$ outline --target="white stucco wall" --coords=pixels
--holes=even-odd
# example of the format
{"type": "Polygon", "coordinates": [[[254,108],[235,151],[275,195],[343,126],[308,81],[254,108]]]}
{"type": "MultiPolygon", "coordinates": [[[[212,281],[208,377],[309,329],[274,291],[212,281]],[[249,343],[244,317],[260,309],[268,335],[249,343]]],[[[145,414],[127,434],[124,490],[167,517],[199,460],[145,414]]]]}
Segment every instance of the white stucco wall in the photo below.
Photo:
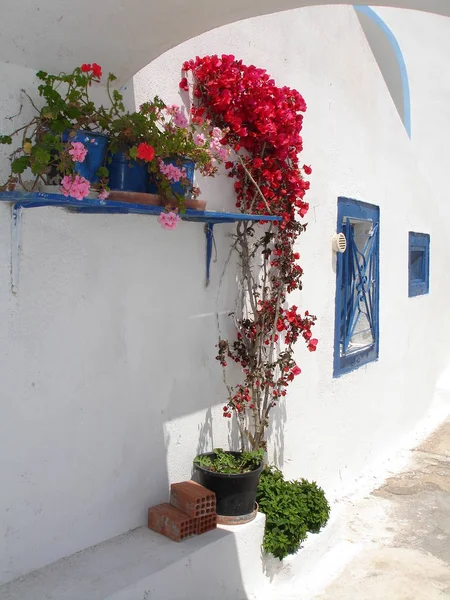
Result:
{"type": "MultiPolygon", "coordinates": [[[[0,581],[5,581],[144,523],[148,506],[166,499],[169,482],[189,478],[192,459],[198,450],[226,444],[232,437],[229,423],[220,416],[225,395],[214,347],[217,337],[214,313],[233,308],[234,273],[231,265],[217,305],[217,287],[227,253],[229,226],[216,226],[217,264],[213,264],[210,288],[203,288],[205,243],[202,224],[181,224],[175,232],[164,232],[152,217],[109,215],[73,215],[54,208],[25,211],[19,295],[10,293],[10,207],[0,205],[0,370],[1,392],[0,449],[0,524],[5,533],[0,548],[0,581]]],[[[446,343],[450,325],[444,313],[450,284],[442,277],[449,255],[444,189],[445,152],[440,151],[447,140],[449,103],[441,95],[443,69],[424,69],[423,62],[442,65],[450,44],[448,20],[429,16],[429,43],[417,49],[405,32],[405,59],[412,74],[413,142],[409,140],[351,7],[314,7],[253,19],[218,29],[184,43],[158,58],[133,79],[137,103],[156,93],[169,102],[177,102],[181,62],[206,53],[234,53],[246,62],[267,68],[279,84],[298,88],[308,103],[304,129],[304,163],[312,165],[308,232],[299,241],[305,291],[293,296],[292,302],[319,315],[316,332],[320,342],[316,355],[299,346],[298,363],[304,372],[293,384],[285,405],[276,409],[271,451],[288,476],[316,479],[333,499],[345,494],[365,466],[396,443],[400,435],[410,430],[431,404],[434,387],[450,356],[446,343]],[[332,379],[335,277],[330,237],[335,230],[337,196],[348,196],[381,206],[380,360],[336,380],[332,379]],[[431,294],[411,299],[407,295],[407,238],[409,230],[431,233],[431,294]],[[421,76],[436,90],[432,102],[421,90],[421,76]],[[426,135],[428,113],[433,112],[431,137],[426,135]]],[[[19,88],[32,84],[33,72],[3,64],[0,68],[0,117],[17,112],[19,88]]],[[[232,182],[222,177],[202,186],[210,208],[233,210],[232,182]]],[[[389,11],[394,33],[405,31],[418,17],[410,12],[401,17],[389,11]]]]}

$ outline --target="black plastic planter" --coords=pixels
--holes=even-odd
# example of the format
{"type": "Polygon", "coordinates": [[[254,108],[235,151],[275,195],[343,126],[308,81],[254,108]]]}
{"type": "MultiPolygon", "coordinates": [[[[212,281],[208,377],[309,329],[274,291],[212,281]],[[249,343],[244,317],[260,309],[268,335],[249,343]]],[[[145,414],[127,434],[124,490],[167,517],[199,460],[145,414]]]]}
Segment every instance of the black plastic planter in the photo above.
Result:
{"type": "MultiPolygon", "coordinates": [[[[251,472],[239,474],[225,474],[213,472],[194,463],[196,471],[198,483],[216,494],[216,511],[218,515],[227,516],[240,516],[249,514],[253,512],[255,507],[256,493],[260,475],[263,469],[263,461],[260,466],[251,472]]],[[[215,455],[211,452],[202,454],[213,459],[215,455]]],[[[229,451],[227,453],[238,456],[242,453],[229,451]]]]}

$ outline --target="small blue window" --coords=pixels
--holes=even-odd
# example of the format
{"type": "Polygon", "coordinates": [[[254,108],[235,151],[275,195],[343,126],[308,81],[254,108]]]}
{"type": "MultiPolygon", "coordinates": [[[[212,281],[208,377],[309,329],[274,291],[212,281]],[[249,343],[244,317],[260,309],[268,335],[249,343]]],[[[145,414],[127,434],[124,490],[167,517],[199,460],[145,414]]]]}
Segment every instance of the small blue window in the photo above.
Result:
{"type": "Polygon", "coordinates": [[[430,240],[429,234],[409,232],[409,297],[426,294],[429,293],[429,262],[430,240]]]}
{"type": "Polygon", "coordinates": [[[347,198],[338,198],[338,211],[337,232],[344,233],[347,243],[346,252],[337,255],[336,276],[336,299],[334,365],[334,378],[344,374],[378,358],[379,348],[379,232],[380,228],[379,207],[347,198]]]}

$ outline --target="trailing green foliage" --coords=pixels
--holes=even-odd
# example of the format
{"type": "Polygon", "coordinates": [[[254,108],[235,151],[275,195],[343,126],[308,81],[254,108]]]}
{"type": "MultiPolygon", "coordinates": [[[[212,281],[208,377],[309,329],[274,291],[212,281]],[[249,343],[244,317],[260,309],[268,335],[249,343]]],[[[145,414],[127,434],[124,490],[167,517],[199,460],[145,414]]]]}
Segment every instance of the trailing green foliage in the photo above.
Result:
{"type": "Polygon", "coordinates": [[[217,473],[238,474],[253,471],[259,467],[264,456],[264,450],[261,449],[256,451],[237,453],[237,456],[220,448],[213,450],[214,456],[199,455],[194,459],[194,463],[201,467],[217,473]]]}
{"type": "MultiPolygon", "coordinates": [[[[76,67],[71,74],[61,73],[54,75],[39,70],[36,75],[39,81],[38,92],[44,107],[38,109],[32,98],[24,91],[35,111],[29,122],[19,127],[9,135],[0,135],[0,145],[11,145],[16,138],[16,143],[10,155],[11,165],[11,174],[6,184],[0,189],[14,190],[17,183],[29,191],[34,191],[40,181],[47,184],[58,182],[66,175],[74,175],[75,162],[70,155],[71,141],[78,131],[104,133],[109,132],[109,125],[115,115],[125,110],[120,93],[115,90],[111,92],[111,85],[116,79],[113,74],[109,74],[106,83],[107,91],[111,100],[110,108],[97,107],[90,97],[92,83],[99,83],[102,75],[102,69],[98,64],[76,67]],[[29,180],[25,182],[22,178],[29,168],[29,180]],[[67,139],[62,140],[66,131],[67,139]]],[[[102,166],[103,178],[108,175],[107,169],[102,166]]]]}
{"type": "Polygon", "coordinates": [[[257,493],[257,501],[259,505],[259,510],[266,514],[266,524],[263,544],[264,550],[281,560],[290,554],[296,553],[309,532],[317,533],[328,521],[330,508],[323,491],[315,482],[310,482],[304,479],[297,481],[285,481],[282,472],[274,467],[268,467],[262,472],[257,493]]]}

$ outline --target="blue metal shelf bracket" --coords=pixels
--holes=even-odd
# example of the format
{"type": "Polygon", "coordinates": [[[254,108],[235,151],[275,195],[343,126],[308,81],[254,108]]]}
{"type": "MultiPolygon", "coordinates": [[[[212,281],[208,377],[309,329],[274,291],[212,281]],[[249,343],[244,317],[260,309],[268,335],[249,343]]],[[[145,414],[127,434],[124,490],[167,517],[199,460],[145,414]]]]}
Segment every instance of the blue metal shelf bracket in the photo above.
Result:
{"type": "Polygon", "coordinates": [[[21,230],[22,208],[20,204],[13,204],[11,210],[12,210],[11,217],[11,289],[14,294],[17,294],[19,281],[20,260],[21,240],[21,230]]]}
{"type": "Polygon", "coordinates": [[[212,256],[213,238],[213,231],[214,223],[205,223],[206,243],[206,275],[205,286],[207,287],[210,282],[210,265],[212,256]]]}
{"type": "MultiPolygon", "coordinates": [[[[11,191],[13,192],[0,192],[0,201],[12,203],[12,237],[11,260],[11,285],[13,293],[17,293],[19,280],[20,255],[21,243],[21,223],[22,209],[44,207],[59,207],[68,209],[74,212],[92,214],[97,213],[108,214],[137,214],[157,216],[166,209],[160,206],[143,205],[89,198],[78,200],[58,194],[35,192],[11,191]]],[[[269,222],[281,221],[282,217],[270,215],[266,216],[238,213],[232,213],[208,211],[201,211],[188,209],[180,215],[183,221],[205,223],[206,245],[206,287],[210,281],[210,266],[214,241],[213,232],[214,225],[224,223],[234,223],[240,221],[269,222]]]]}

